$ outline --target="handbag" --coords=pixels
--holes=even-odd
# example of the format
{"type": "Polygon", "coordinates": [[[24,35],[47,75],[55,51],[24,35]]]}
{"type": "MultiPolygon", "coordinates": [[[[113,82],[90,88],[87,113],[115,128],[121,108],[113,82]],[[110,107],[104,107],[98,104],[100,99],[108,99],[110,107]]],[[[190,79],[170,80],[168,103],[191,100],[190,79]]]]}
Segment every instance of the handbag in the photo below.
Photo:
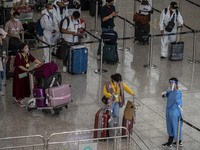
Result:
{"type": "Polygon", "coordinates": [[[145,15],[142,15],[136,12],[133,17],[133,21],[135,21],[135,22],[140,24],[143,25],[150,23],[149,22],[149,17],[145,15]]]}
{"type": "Polygon", "coordinates": [[[124,111],[124,115],[125,119],[129,120],[133,119],[135,110],[135,106],[134,103],[128,100],[124,111]]]}
{"type": "Polygon", "coordinates": [[[104,95],[102,98],[102,102],[106,105],[108,104],[108,100],[104,95]]]}
{"type": "Polygon", "coordinates": [[[165,29],[167,32],[171,32],[173,29],[175,25],[174,18],[174,14],[172,18],[168,23],[168,24],[165,28],[165,29]]]}

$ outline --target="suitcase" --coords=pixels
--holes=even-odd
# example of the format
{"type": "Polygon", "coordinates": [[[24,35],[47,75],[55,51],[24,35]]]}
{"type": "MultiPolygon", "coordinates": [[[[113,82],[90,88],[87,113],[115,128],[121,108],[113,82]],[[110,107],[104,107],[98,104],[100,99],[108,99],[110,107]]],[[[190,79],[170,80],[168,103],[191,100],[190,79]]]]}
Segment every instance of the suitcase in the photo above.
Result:
{"type": "Polygon", "coordinates": [[[53,62],[48,62],[50,63],[45,63],[41,66],[38,68],[34,69],[34,75],[36,79],[44,78],[48,78],[49,77],[53,74],[58,70],[58,68],[57,64],[53,62]]]}
{"type": "MultiPolygon", "coordinates": [[[[122,126],[127,128],[129,132],[130,136],[132,133],[132,132],[134,120],[133,117],[131,120],[127,119],[126,120],[124,116],[123,115],[122,126]]],[[[122,135],[127,135],[127,133],[125,129],[122,129],[122,135]]]]}
{"type": "Polygon", "coordinates": [[[69,57],[68,60],[68,72],[72,74],[87,73],[88,56],[88,50],[85,46],[81,45],[76,45],[78,46],[71,46],[70,51],[68,57],[69,57]]]}
{"type": "Polygon", "coordinates": [[[118,35],[116,31],[112,30],[108,30],[110,31],[103,32],[101,36],[101,38],[102,38],[104,43],[107,44],[115,44],[116,43],[118,39],[118,35]]]}
{"type": "MultiPolygon", "coordinates": [[[[95,116],[94,129],[104,128],[108,128],[108,123],[109,115],[106,109],[104,108],[102,108],[98,110],[95,116]]],[[[102,131],[94,131],[94,138],[96,138],[107,137],[108,135],[108,130],[102,130],[104,131],[100,130],[102,131]]]]}
{"type": "Polygon", "coordinates": [[[49,106],[53,107],[57,107],[64,106],[71,102],[72,101],[71,98],[71,86],[68,84],[64,84],[59,86],[49,88],[45,90],[45,92],[47,96],[49,99],[49,106]]]}
{"type": "Polygon", "coordinates": [[[119,61],[117,47],[117,43],[115,44],[105,44],[103,47],[103,63],[111,64],[115,64],[119,61]]]}
{"type": "Polygon", "coordinates": [[[150,24],[149,23],[144,25],[138,24],[140,23],[135,23],[135,40],[133,41],[137,41],[140,42],[144,45],[149,43],[149,38],[148,34],[150,33],[150,24]],[[142,32],[143,31],[145,32],[142,32]]]}
{"type": "Polygon", "coordinates": [[[60,72],[56,72],[47,78],[42,78],[36,79],[37,81],[37,86],[41,88],[48,89],[46,88],[50,88],[50,84],[53,88],[54,87],[60,85],[61,85],[62,79],[61,73],[60,72]],[[51,84],[53,80],[54,77],[55,79],[55,80],[53,84],[51,85],[51,84]]]}
{"type": "Polygon", "coordinates": [[[36,106],[39,107],[46,107],[46,104],[45,91],[43,88],[34,88],[33,91],[33,95],[36,99],[36,106]]]}
{"type": "Polygon", "coordinates": [[[181,41],[179,42],[174,42],[170,43],[169,48],[169,60],[176,61],[181,61],[183,58],[184,44],[185,43],[181,41]]]}

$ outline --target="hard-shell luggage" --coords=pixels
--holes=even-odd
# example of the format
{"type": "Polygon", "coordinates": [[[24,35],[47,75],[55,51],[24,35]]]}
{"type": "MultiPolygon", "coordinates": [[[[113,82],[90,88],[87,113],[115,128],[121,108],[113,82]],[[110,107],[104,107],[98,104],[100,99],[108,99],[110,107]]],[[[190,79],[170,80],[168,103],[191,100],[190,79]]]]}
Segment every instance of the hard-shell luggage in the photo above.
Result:
{"type": "Polygon", "coordinates": [[[44,107],[48,106],[46,105],[45,90],[42,88],[34,88],[33,91],[33,95],[36,99],[36,106],[39,107],[44,107]]]}
{"type": "Polygon", "coordinates": [[[119,61],[117,47],[117,43],[115,44],[105,44],[103,47],[103,63],[111,64],[115,64],[119,61]]]}
{"type": "Polygon", "coordinates": [[[140,23],[135,23],[135,41],[136,41],[140,42],[144,45],[149,43],[149,36],[148,35],[150,31],[150,24],[149,23],[144,25],[138,24],[140,23]]]}
{"type": "Polygon", "coordinates": [[[169,48],[169,60],[175,61],[179,61],[183,59],[184,46],[184,42],[180,41],[181,42],[174,42],[170,43],[169,48]]]}
{"type": "Polygon", "coordinates": [[[45,90],[45,92],[49,100],[49,105],[52,107],[58,107],[65,106],[72,101],[71,98],[71,86],[68,84],[64,84],[59,86],[49,88],[45,90]]]}
{"type": "Polygon", "coordinates": [[[50,63],[45,63],[38,68],[34,69],[34,75],[36,79],[44,78],[48,78],[49,77],[53,74],[58,70],[58,68],[57,64],[53,62],[48,62],[50,63]]]}
{"type": "MultiPolygon", "coordinates": [[[[98,110],[95,116],[94,129],[104,128],[108,128],[108,123],[109,115],[106,109],[104,108],[102,108],[98,110]]],[[[102,130],[104,131],[100,130],[102,131],[94,131],[94,138],[96,138],[107,137],[108,135],[108,130],[102,130]]]]}
{"type": "Polygon", "coordinates": [[[88,50],[85,46],[81,45],[76,45],[78,46],[71,46],[69,54],[68,65],[68,72],[72,74],[87,73],[88,57],[88,50]]]}
{"type": "Polygon", "coordinates": [[[46,88],[54,87],[60,85],[61,85],[62,79],[61,73],[60,72],[56,72],[47,78],[40,78],[36,79],[37,83],[37,86],[41,88],[48,89],[46,88]],[[54,77],[55,81],[52,83],[54,77]]]}
{"type": "Polygon", "coordinates": [[[112,30],[108,30],[110,31],[103,32],[101,36],[101,38],[102,38],[104,43],[107,44],[115,44],[116,43],[118,39],[118,35],[116,31],[112,30]]]}
{"type": "MultiPolygon", "coordinates": [[[[122,126],[127,128],[129,132],[129,134],[132,134],[132,132],[134,120],[133,118],[131,119],[125,119],[125,118],[123,115],[122,126]]],[[[127,131],[124,129],[122,129],[122,135],[127,135],[127,131]]]]}

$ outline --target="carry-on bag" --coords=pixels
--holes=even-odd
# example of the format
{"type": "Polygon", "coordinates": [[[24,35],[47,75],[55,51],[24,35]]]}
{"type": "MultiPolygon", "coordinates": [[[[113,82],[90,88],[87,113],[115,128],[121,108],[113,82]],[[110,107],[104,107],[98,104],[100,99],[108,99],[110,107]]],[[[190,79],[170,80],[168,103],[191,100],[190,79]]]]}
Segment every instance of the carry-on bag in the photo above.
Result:
{"type": "MultiPolygon", "coordinates": [[[[107,110],[107,108],[102,108],[100,109],[99,109],[95,115],[95,118],[94,129],[104,128],[108,128],[108,124],[109,114],[107,110]]],[[[94,138],[107,137],[108,135],[108,130],[103,130],[98,131],[94,131],[94,138]]]]}
{"type": "Polygon", "coordinates": [[[62,79],[61,73],[60,72],[56,72],[47,78],[40,78],[36,79],[37,83],[37,86],[45,89],[50,88],[50,86],[54,87],[59,85],[57,84],[61,85],[62,79]],[[55,82],[51,85],[53,78],[55,78],[55,82]]]}
{"type": "Polygon", "coordinates": [[[103,32],[101,36],[101,38],[102,38],[104,43],[107,44],[115,44],[116,43],[118,39],[118,35],[116,31],[112,30],[108,30],[108,31],[103,32]]]}
{"type": "Polygon", "coordinates": [[[115,64],[119,61],[117,47],[117,43],[115,44],[105,44],[103,47],[103,63],[111,64],[115,64]]]}
{"type": "MultiPolygon", "coordinates": [[[[122,122],[122,126],[127,128],[129,132],[129,134],[132,134],[133,125],[134,121],[135,107],[134,102],[132,102],[128,100],[125,108],[122,122]]],[[[122,129],[122,135],[127,135],[126,130],[124,129],[122,129]]]]}
{"type": "Polygon", "coordinates": [[[149,43],[149,36],[150,28],[150,24],[148,23],[144,25],[138,24],[140,23],[135,23],[135,37],[134,41],[136,41],[140,42],[144,45],[149,43]]]}
{"type": "Polygon", "coordinates": [[[70,51],[68,57],[69,57],[68,60],[68,72],[72,74],[87,73],[88,57],[88,50],[85,46],[81,45],[77,45],[75,46],[71,46],[70,51]]]}
{"type": "Polygon", "coordinates": [[[143,15],[136,12],[133,17],[133,21],[135,21],[135,22],[140,24],[143,25],[150,23],[149,22],[149,17],[147,15],[143,15]]]}
{"type": "MultiPolygon", "coordinates": [[[[169,51],[169,60],[174,61],[181,61],[183,58],[184,47],[184,43],[185,42],[181,41],[181,34],[179,34],[178,33],[177,38],[176,40],[178,41],[173,42],[172,41],[169,45],[168,53],[169,51]]],[[[182,27],[178,27],[177,32],[181,32],[182,31],[182,27]]]]}
{"type": "Polygon", "coordinates": [[[181,42],[174,42],[170,43],[169,48],[169,60],[176,61],[181,61],[183,58],[184,46],[184,42],[180,41],[181,42]]]}
{"type": "Polygon", "coordinates": [[[42,88],[34,88],[33,91],[33,95],[36,99],[36,106],[39,107],[44,107],[48,106],[46,105],[45,90],[42,88]]]}
{"type": "Polygon", "coordinates": [[[58,68],[57,64],[53,62],[48,62],[50,63],[46,63],[35,69],[34,70],[34,75],[36,79],[41,78],[47,78],[53,74],[58,70],[58,68]]]}
{"type": "Polygon", "coordinates": [[[54,107],[66,106],[66,105],[72,101],[71,98],[71,86],[68,84],[64,84],[62,85],[61,85],[54,87],[49,88],[45,90],[45,92],[49,100],[49,106],[54,107]]]}

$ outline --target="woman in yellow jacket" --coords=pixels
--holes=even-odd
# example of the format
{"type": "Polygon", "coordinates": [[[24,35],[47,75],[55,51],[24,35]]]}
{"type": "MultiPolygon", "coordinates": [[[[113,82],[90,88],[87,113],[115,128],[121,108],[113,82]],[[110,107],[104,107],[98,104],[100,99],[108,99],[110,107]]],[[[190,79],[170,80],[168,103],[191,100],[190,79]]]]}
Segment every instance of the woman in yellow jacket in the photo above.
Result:
{"type": "Polygon", "coordinates": [[[111,103],[111,109],[110,107],[113,117],[116,118],[118,121],[119,117],[119,108],[123,106],[124,104],[124,91],[125,91],[130,94],[130,95],[135,96],[134,92],[122,81],[122,78],[120,74],[118,73],[111,75],[111,80],[110,80],[105,83],[103,93],[104,91],[104,96],[107,98],[108,102],[108,104],[111,103]]]}

